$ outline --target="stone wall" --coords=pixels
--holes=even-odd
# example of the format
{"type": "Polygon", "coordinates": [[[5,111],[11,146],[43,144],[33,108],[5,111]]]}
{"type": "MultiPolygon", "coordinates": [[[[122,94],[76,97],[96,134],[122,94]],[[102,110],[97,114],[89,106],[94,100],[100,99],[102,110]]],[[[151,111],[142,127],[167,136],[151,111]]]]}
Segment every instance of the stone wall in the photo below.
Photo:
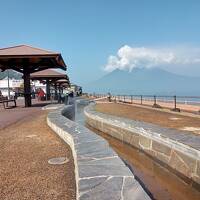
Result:
{"type": "Polygon", "coordinates": [[[68,119],[63,116],[73,116],[73,114],[68,112],[73,112],[72,107],[70,106],[66,106],[62,108],[48,114],[47,121],[48,125],[71,147],[73,155],[75,168],[76,184],[76,198],[82,200],[128,200],[150,200],[149,196],[143,189],[134,176],[130,170],[119,157],[110,147],[107,141],[102,138],[83,126],[68,119]]]}
{"type": "Polygon", "coordinates": [[[169,168],[178,175],[186,181],[194,186],[200,191],[200,136],[191,135],[191,133],[173,130],[172,129],[162,128],[156,125],[151,124],[122,118],[109,115],[97,112],[95,110],[94,104],[90,104],[90,105],[86,107],[84,112],[86,117],[86,121],[88,124],[96,129],[108,134],[126,143],[143,151],[157,161],[169,168]]]}

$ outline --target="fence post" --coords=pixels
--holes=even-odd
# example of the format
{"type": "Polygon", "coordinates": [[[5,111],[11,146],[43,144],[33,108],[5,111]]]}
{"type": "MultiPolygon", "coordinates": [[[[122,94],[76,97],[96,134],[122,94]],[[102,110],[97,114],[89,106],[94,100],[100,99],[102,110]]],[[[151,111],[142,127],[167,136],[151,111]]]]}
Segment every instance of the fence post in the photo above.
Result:
{"type": "Polygon", "coordinates": [[[154,94],[154,105],[158,104],[156,102],[156,96],[154,94]]]}
{"type": "Polygon", "coordinates": [[[131,95],[131,105],[133,102],[133,95],[131,95]]]}
{"type": "Polygon", "coordinates": [[[141,94],[141,106],[143,103],[143,96],[141,94]]]}
{"type": "Polygon", "coordinates": [[[177,108],[177,106],[176,103],[177,105],[176,98],[176,94],[174,97],[174,110],[178,109],[177,108]]]}
{"type": "Polygon", "coordinates": [[[124,96],[124,104],[125,102],[125,94],[124,96]]]}

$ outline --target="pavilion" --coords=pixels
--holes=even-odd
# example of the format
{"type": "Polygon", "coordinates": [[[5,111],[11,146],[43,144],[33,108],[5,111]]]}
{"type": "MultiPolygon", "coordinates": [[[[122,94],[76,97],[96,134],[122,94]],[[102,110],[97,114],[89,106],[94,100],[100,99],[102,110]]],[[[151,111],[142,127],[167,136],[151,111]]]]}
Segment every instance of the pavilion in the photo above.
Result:
{"type": "Polygon", "coordinates": [[[24,91],[25,103],[25,107],[30,107],[31,105],[31,91],[30,78],[30,74],[36,72],[50,68],[59,68],[65,70],[66,70],[67,67],[60,53],[58,53],[37,48],[26,45],[18,45],[20,46],[16,46],[5,48],[1,48],[0,51],[0,69],[3,71],[8,69],[12,69],[19,72],[23,74],[24,82],[24,91]]]}
{"type": "Polygon", "coordinates": [[[53,85],[55,88],[55,94],[57,97],[57,81],[63,80],[64,81],[68,83],[69,83],[69,79],[66,73],[65,74],[55,70],[51,69],[45,69],[47,70],[38,71],[40,72],[35,72],[31,74],[30,75],[31,80],[38,80],[46,84],[46,100],[49,100],[50,98],[50,85],[53,85]]]}
{"type": "Polygon", "coordinates": [[[56,82],[57,87],[59,90],[59,92],[63,91],[63,88],[66,88],[70,86],[70,82],[69,79],[61,79],[57,81],[56,82]]]}

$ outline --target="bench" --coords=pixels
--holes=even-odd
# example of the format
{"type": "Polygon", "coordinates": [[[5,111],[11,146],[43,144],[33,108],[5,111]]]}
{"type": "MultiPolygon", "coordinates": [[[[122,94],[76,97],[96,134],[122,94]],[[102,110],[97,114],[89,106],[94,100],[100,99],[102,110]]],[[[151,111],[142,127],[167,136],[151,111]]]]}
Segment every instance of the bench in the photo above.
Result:
{"type": "Polygon", "coordinates": [[[14,102],[14,107],[16,107],[16,100],[14,99],[9,99],[6,97],[0,96],[0,103],[2,103],[5,110],[8,106],[9,101],[10,102],[14,102]]]}

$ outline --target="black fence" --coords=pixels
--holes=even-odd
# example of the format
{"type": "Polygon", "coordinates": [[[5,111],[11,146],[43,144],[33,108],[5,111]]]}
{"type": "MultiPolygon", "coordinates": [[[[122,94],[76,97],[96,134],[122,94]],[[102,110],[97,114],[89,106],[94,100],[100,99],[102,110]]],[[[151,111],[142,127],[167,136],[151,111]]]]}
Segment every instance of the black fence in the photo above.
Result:
{"type": "Polygon", "coordinates": [[[180,110],[184,110],[194,112],[199,112],[200,110],[200,96],[179,96],[173,95],[175,96],[157,95],[119,95],[99,94],[91,94],[88,96],[92,96],[98,98],[109,98],[109,96],[111,100],[115,102],[119,102],[133,104],[138,104],[142,105],[151,106],[155,108],[168,108],[174,111],[176,111],[180,112],[180,110]]]}

